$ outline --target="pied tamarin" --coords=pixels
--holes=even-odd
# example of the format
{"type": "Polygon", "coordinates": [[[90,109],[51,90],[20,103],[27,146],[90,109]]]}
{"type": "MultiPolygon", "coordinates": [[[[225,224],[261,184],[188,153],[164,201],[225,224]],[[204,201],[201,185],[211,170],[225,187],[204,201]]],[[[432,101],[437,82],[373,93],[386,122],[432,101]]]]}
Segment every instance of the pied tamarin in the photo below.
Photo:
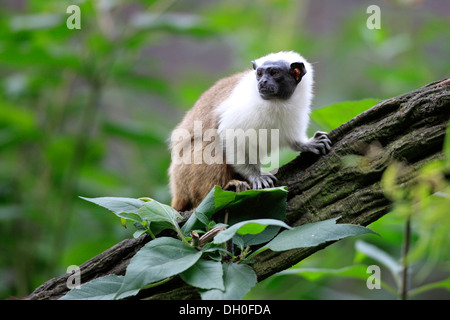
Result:
{"type": "Polygon", "coordinates": [[[311,139],[306,134],[309,121],[310,106],[313,95],[313,68],[299,53],[291,52],[272,53],[253,61],[253,70],[247,70],[220,80],[203,94],[172,133],[171,139],[172,161],[169,169],[170,185],[172,196],[172,207],[179,211],[194,209],[215,185],[228,189],[233,189],[238,192],[252,188],[257,189],[273,187],[276,179],[272,174],[261,170],[262,157],[275,147],[287,147],[300,152],[312,152],[316,154],[326,154],[331,148],[331,142],[325,132],[317,131],[311,139]],[[273,139],[266,143],[261,137],[261,129],[272,132],[275,128],[277,140],[274,147],[273,139]],[[241,139],[242,134],[246,135],[241,139]]]}

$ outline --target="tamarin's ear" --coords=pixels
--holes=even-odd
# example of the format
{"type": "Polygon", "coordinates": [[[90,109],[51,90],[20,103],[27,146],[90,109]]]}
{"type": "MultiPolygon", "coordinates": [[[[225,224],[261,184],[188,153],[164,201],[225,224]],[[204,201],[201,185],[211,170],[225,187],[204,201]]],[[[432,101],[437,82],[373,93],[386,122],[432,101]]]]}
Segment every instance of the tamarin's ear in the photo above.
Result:
{"type": "Polygon", "coordinates": [[[256,70],[257,68],[256,62],[255,61],[251,61],[253,66],[253,70],[256,70]]]}
{"type": "Polygon", "coordinates": [[[301,80],[303,76],[307,73],[304,63],[300,62],[295,62],[290,65],[290,71],[297,83],[298,84],[301,80]]]}

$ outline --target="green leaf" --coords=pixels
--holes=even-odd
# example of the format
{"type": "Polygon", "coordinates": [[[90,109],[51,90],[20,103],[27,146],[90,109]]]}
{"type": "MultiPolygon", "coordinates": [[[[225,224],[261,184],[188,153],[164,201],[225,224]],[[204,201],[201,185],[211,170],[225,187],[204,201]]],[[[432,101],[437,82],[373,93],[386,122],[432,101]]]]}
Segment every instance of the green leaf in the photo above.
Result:
{"type": "Polygon", "coordinates": [[[133,238],[137,238],[146,233],[146,230],[138,230],[133,233],[133,238]]]}
{"type": "Polygon", "coordinates": [[[122,285],[116,296],[116,300],[137,294],[139,290],[150,284],[178,274],[186,270],[196,263],[200,258],[202,253],[178,240],[173,238],[163,237],[151,241],[138,251],[136,255],[131,260],[127,268],[124,280],[122,285]]]}
{"type": "Polygon", "coordinates": [[[401,264],[397,262],[394,258],[387,253],[381,249],[373,245],[363,241],[359,240],[355,243],[356,250],[375,260],[379,263],[382,264],[389,269],[395,280],[397,285],[399,286],[401,282],[402,266],[401,264]]]}
{"type": "Polygon", "coordinates": [[[60,14],[48,13],[37,13],[39,14],[18,15],[14,15],[10,20],[9,26],[13,32],[44,29],[59,27],[63,24],[64,19],[64,15],[60,14]]]}
{"type": "Polygon", "coordinates": [[[212,216],[215,213],[216,209],[214,202],[215,194],[215,188],[212,188],[208,194],[194,211],[194,212],[188,220],[183,226],[181,230],[183,234],[188,234],[192,230],[197,229],[201,227],[201,221],[196,217],[201,214],[210,220],[212,216]]]}
{"type": "Polygon", "coordinates": [[[408,292],[408,297],[412,297],[413,296],[430,290],[437,289],[445,289],[450,292],[450,277],[441,281],[431,283],[423,285],[408,292]]]}
{"type": "Polygon", "coordinates": [[[193,286],[203,289],[216,289],[225,290],[224,286],[223,277],[223,272],[222,263],[217,261],[212,261],[208,260],[200,259],[191,267],[179,275],[187,283],[193,286]]]}
{"type": "Polygon", "coordinates": [[[444,162],[447,168],[450,168],[450,122],[449,122],[446,129],[446,133],[444,141],[443,152],[445,156],[445,162],[444,162]]]}
{"type": "Polygon", "coordinates": [[[368,277],[367,266],[363,265],[355,265],[351,266],[345,267],[339,269],[319,268],[292,268],[283,271],[276,274],[277,276],[286,275],[300,275],[306,278],[311,281],[315,281],[320,278],[326,275],[337,275],[345,277],[362,279],[366,280],[368,277]]]}
{"type": "MultiPolygon", "coordinates": [[[[279,233],[280,227],[276,226],[270,226],[270,225],[265,228],[263,232],[255,234],[246,234],[242,236],[243,247],[257,245],[269,242],[271,240],[279,233]]],[[[235,241],[236,237],[235,235],[233,238],[233,242],[235,241]]]]}
{"type": "MultiPolygon", "coordinates": [[[[365,283],[370,275],[370,274],[367,270],[368,266],[358,264],[360,265],[355,265],[341,268],[337,269],[319,268],[292,268],[281,272],[276,274],[276,276],[291,275],[298,275],[303,277],[313,282],[325,276],[329,276],[345,278],[350,278],[363,280],[365,283]]],[[[381,287],[392,293],[392,294],[397,295],[396,290],[386,283],[381,280],[381,287]]]]}
{"type": "Polygon", "coordinates": [[[145,202],[141,200],[132,198],[116,197],[108,197],[88,198],[79,196],[82,199],[91,202],[110,210],[117,216],[124,219],[130,220],[141,223],[143,221],[139,215],[138,210],[143,206],[145,202]]]}
{"type": "Polygon", "coordinates": [[[266,245],[264,248],[268,248],[274,251],[281,251],[305,247],[313,247],[329,241],[334,241],[348,237],[363,234],[370,233],[377,234],[369,229],[358,225],[342,224],[336,224],[337,218],[327,220],[308,224],[296,227],[282,232],[266,245]]]}
{"type": "Polygon", "coordinates": [[[238,193],[223,190],[217,186],[215,188],[215,201],[216,211],[218,211],[226,208],[229,212],[233,212],[235,210],[239,210],[241,214],[238,217],[239,221],[248,220],[256,216],[261,217],[262,213],[264,218],[270,218],[282,220],[284,218],[287,193],[287,187],[281,187],[269,188],[258,190],[249,190],[238,193]],[[241,217],[244,213],[245,218],[241,217]]]}
{"type": "Polygon", "coordinates": [[[199,222],[200,221],[203,225],[207,226],[210,222],[209,219],[206,215],[201,212],[197,210],[194,210],[193,213],[199,222]]]}
{"type": "Polygon", "coordinates": [[[273,219],[256,219],[252,220],[243,221],[233,225],[227,229],[221,232],[215,236],[214,241],[215,244],[219,244],[227,241],[233,237],[237,232],[241,235],[248,234],[252,234],[261,233],[267,225],[283,227],[288,229],[292,228],[282,221],[273,219]]]}
{"type": "Polygon", "coordinates": [[[65,295],[58,300],[113,300],[116,293],[122,285],[123,280],[124,276],[110,275],[109,275],[95,279],[80,286],[80,288],[75,288],[71,290],[65,295]]]}
{"type": "MultiPolygon", "coordinates": [[[[254,217],[284,220],[285,216],[287,193],[287,188],[283,187],[271,188],[259,190],[250,190],[239,193],[223,190],[219,186],[215,186],[209,193],[195,211],[203,213],[207,218],[211,219],[212,215],[216,214],[218,221],[223,221],[223,216],[225,209],[229,214],[229,224],[232,225],[242,221],[255,219],[254,217]]],[[[183,227],[182,230],[185,235],[191,230],[202,227],[195,214],[193,214],[183,227]]],[[[271,236],[270,239],[274,236],[279,229],[274,230],[273,228],[270,230],[265,230],[263,233],[269,232],[271,236]]],[[[250,239],[258,239],[253,236],[250,239]]],[[[247,236],[243,237],[245,241],[247,236]]]]}
{"type": "Polygon", "coordinates": [[[311,114],[311,120],[318,124],[322,130],[326,131],[330,131],[335,128],[348,121],[378,103],[381,100],[375,99],[365,99],[357,101],[349,101],[333,104],[329,106],[314,110],[311,114]]]}
{"type": "Polygon", "coordinates": [[[218,186],[215,186],[214,191],[215,191],[214,196],[214,202],[215,210],[218,211],[228,206],[234,202],[238,194],[239,193],[224,190],[218,186]]]}
{"type": "Polygon", "coordinates": [[[138,211],[139,216],[144,220],[152,222],[151,226],[158,222],[163,223],[168,223],[172,229],[176,230],[179,228],[178,224],[177,219],[183,219],[181,215],[177,211],[171,207],[154,200],[145,203],[138,211]]]}
{"type": "Polygon", "coordinates": [[[203,300],[241,300],[249,292],[251,288],[255,286],[257,282],[257,276],[251,267],[244,264],[227,263],[223,264],[224,282],[225,290],[213,289],[207,291],[199,290],[201,296],[203,300]]]}

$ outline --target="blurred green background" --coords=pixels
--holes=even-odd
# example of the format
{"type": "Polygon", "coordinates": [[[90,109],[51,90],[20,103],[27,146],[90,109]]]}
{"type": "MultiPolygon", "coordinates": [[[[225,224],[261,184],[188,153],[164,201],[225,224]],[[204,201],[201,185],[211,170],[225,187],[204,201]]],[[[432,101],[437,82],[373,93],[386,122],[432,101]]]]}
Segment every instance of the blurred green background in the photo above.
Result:
{"type": "MultiPolygon", "coordinates": [[[[368,98],[386,99],[450,76],[450,6],[448,0],[395,0],[376,1],[344,0],[296,1],[274,0],[250,1],[236,0],[218,1],[70,0],[2,0],[0,11],[0,299],[25,296],[46,280],[65,273],[69,265],[79,265],[132,234],[130,228],[126,229],[108,212],[78,198],[108,196],[140,197],[148,196],[170,204],[167,171],[170,159],[167,142],[170,132],[203,91],[220,78],[251,66],[251,60],[273,51],[296,50],[314,64],[316,82],[313,108],[317,109],[334,103],[368,98]],[[368,30],[366,8],[373,3],[381,7],[381,30],[368,30]],[[74,4],[81,8],[81,30],[69,30],[66,25],[68,6],[74,4]]],[[[368,290],[364,281],[327,275],[312,277],[285,274],[265,280],[249,293],[248,299],[303,299],[392,298],[396,296],[384,290],[368,290]]],[[[347,239],[305,260],[302,267],[342,268],[371,258],[358,256],[354,239],[347,239]]],[[[401,250],[403,219],[395,215],[386,217],[370,226],[384,238],[362,238],[377,244],[398,259],[401,250]]],[[[421,283],[448,278],[449,258],[446,248],[431,259],[424,254],[415,260],[421,267],[421,283]]],[[[449,298],[448,290],[438,289],[421,298],[449,298]]],[[[448,245],[448,229],[444,229],[439,246],[448,245]]],[[[288,153],[283,160],[288,161],[293,155],[288,153]]]]}

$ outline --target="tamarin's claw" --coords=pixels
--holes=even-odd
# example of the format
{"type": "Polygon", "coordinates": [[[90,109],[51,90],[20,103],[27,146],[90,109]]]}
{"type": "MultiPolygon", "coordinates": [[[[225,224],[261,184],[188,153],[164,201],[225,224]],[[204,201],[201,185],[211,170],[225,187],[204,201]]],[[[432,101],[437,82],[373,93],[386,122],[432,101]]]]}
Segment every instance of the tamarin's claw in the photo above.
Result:
{"type": "Polygon", "coordinates": [[[250,182],[252,185],[253,189],[258,189],[269,188],[274,187],[274,185],[277,180],[275,176],[273,174],[265,172],[258,176],[251,176],[248,178],[250,182]]]}
{"type": "Polygon", "coordinates": [[[293,147],[296,151],[303,152],[311,152],[317,154],[321,154],[326,155],[331,149],[332,142],[329,138],[327,132],[317,131],[312,138],[308,140],[309,141],[305,143],[299,142],[294,142],[293,147]]]}

